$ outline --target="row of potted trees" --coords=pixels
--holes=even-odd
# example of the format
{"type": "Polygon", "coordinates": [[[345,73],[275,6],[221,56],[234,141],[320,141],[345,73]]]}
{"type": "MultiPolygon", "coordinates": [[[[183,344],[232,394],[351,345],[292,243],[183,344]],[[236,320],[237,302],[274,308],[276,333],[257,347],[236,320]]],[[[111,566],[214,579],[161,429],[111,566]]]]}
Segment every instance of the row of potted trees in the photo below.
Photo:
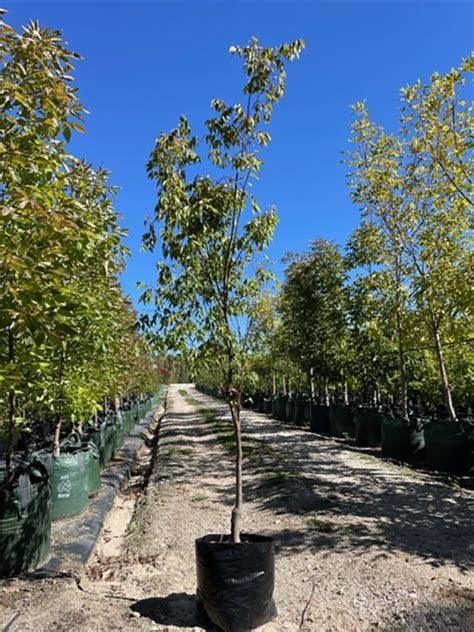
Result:
{"type": "Polygon", "coordinates": [[[0,460],[0,577],[10,577],[42,565],[49,557],[51,546],[51,522],[78,515],[87,509],[89,499],[101,490],[101,473],[136,425],[163,397],[164,386],[153,395],[138,395],[125,398],[115,410],[107,409],[86,423],[82,429],[77,426],[61,439],[61,453],[54,456],[51,438],[15,454],[14,475],[7,483],[5,461],[0,460]]]}
{"type": "Polygon", "coordinates": [[[267,395],[263,393],[258,393],[244,400],[246,405],[283,421],[300,426],[308,425],[311,432],[339,437],[347,437],[353,439],[357,445],[364,447],[379,447],[384,455],[400,460],[407,460],[416,456],[424,456],[426,463],[433,469],[460,474],[468,474],[474,464],[474,422],[467,417],[456,423],[451,423],[439,418],[424,417],[414,414],[403,417],[381,408],[334,403],[329,405],[318,403],[303,395],[267,395]]]}

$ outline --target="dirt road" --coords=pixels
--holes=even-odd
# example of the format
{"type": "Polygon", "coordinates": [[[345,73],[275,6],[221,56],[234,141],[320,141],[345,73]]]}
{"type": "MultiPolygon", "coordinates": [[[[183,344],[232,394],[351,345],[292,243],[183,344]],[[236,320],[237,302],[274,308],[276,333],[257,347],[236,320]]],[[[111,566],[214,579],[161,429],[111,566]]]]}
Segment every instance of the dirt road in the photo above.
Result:
{"type": "MultiPolygon", "coordinates": [[[[368,630],[400,631],[470,631],[474,629],[474,492],[453,489],[423,474],[410,471],[365,454],[357,453],[330,439],[322,439],[248,411],[242,413],[247,442],[244,530],[272,535],[277,545],[276,595],[279,618],[261,631],[358,632],[368,630]]],[[[227,532],[233,493],[233,466],[227,429],[219,420],[227,416],[225,405],[198,393],[192,385],[171,385],[168,396],[168,408],[153,443],[126,489],[119,496],[92,561],[80,576],[0,582],[0,621],[5,632],[42,631],[163,630],[202,630],[195,607],[194,539],[206,533],[227,532]]]]}

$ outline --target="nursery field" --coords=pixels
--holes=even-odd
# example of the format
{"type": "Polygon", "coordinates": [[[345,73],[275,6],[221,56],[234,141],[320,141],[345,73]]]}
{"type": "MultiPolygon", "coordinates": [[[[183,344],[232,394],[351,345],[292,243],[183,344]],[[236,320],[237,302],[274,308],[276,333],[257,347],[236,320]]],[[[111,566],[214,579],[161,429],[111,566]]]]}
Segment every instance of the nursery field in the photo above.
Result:
{"type": "MultiPolygon", "coordinates": [[[[372,630],[473,630],[474,606],[472,521],[474,508],[474,492],[450,486],[431,475],[403,468],[327,438],[285,425],[254,411],[243,411],[245,496],[242,530],[274,536],[276,544],[276,575],[275,598],[280,617],[261,630],[353,631],[372,630]]],[[[234,484],[233,444],[226,420],[229,416],[227,404],[198,392],[193,385],[174,385],[169,388],[167,410],[125,489],[118,496],[91,561],[82,572],[33,579],[19,578],[0,581],[0,624],[5,632],[36,630],[198,630],[207,628],[196,612],[194,540],[204,533],[226,532],[234,484]]]]}

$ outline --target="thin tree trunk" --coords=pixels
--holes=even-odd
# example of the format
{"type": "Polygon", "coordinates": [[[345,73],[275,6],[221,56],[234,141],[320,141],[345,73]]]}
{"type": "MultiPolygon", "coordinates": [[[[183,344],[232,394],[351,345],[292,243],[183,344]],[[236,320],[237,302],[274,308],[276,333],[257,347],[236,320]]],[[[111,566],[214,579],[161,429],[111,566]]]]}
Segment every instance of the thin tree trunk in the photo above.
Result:
{"type": "Polygon", "coordinates": [[[62,383],[63,379],[64,359],[64,349],[61,349],[60,359],[59,374],[59,390],[60,394],[58,400],[58,406],[57,419],[55,427],[53,446],[53,456],[58,457],[60,454],[60,435],[62,423],[62,383]]]}
{"type": "Polygon", "coordinates": [[[272,370],[272,383],[273,395],[276,395],[276,375],[275,370],[272,370]]]}
{"type": "MultiPolygon", "coordinates": [[[[13,473],[12,470],[12,463],[14,447],[14,430],[16,411],[16,395],[14,390],[10,390],[8,395],[9,407],[8,418],[7,441],[5,460],[7,481],[9,481],[13,473]]],[[[12,328],[10,327],[8,331],[8,350],[9,364],[13,363],[15,358],[14,339],[12,328]]]]}
{"type": "Polygon", "coordinates": [[[287,394],[286,379],[285,375],[282,376],[283,393],[286,397],[287,394]]]}
{"type": "MultiPolygon", "coordinates": [[[[401,320],[401,314],[400,299],[397,298],[396,315],[396,325],[398,346],[399,368],[399,404],[402,417],[405,418],[408,416],[408,404],[407,389],[406,368],[404,346],[403,330],[401,320]]],[[[402,289],[397,287],[397,297],[402,289]]]]}
{"type": "Polygon", "coordinates": [[[231,540],[236,543],[240,542],[240,530],[242,508],[243,490],[242,463],[243,457],[240,412],[240,392],[235,392],[231,395],[236,398],[229,402],[230,410],[235,432],[236,444],[235,475],[235,504],[232,511],[231,520],[231,540]]]}
{"type": "Polygon", "coordinates": [[[348,384],[347,380],[344,380],[344,403],[345,405],[349,405],[349,397],[348,384]]]}
{"type": "Polygon", "coordinates": [[[445,398],[445,400],[449,416],[451,421],[457,421],[456,413],[454,407],[452,399],[451,387],[449,381],[444,356],[439,331],[433,316],[431,316],[431,322],[439,368],[440,375],[445,398]]]}
{"type": "Polygon", "coordinates": [[[53,450],[53,454],[56,458],[60,455],[60,435],[62,423],[61,416],[59,415],[56,422],[54,435],[53,450]]]}
{"type": "Polygon", "coordinates": [[[310,369],[310,387],[311,397],[311,401],[314,401],[315,397],[315,386],[314,373],[314,369],[312,366],[310,369]]]}
{"type": "Polygon", "coordinates": [[[324,378],[324,394],[325,402],[326,406],[329,406],[330,402],[329,396],[328,383],[327,378],[324,378]]]}
{"type": "Polygon", "coordinates": [[[378,384],[376,384],[374,391],[374,396],[373,394],[374,400],[374,406],[377,407],[379,406],[380,401],[380,397],[378,384]]]}

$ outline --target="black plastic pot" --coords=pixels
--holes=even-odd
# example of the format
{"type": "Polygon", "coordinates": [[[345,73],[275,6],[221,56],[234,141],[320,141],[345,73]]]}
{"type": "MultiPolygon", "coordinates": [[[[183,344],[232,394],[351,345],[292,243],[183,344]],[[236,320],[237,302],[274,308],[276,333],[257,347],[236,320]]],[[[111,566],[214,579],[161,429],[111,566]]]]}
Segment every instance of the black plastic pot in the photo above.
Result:
{"type": "Polygon", "coordinates": [[[221,542],[221,536],[212,534],[196,540],[197,586],[197,596],[210,620],[225,632],[248,632],[274,619],[277,614],[273,599],[274,581],[274,543],[272,538],[248,534],[241,534],[242,543],[231,543],[228,535],[221,542]]]}
{"type": "Polygon", "coordinates": [[[341,437],[348,434],[351,437],[355,437],[355,428],[353,412],[350,406],[339,404],[330,405],[330,428],[332,436],[341,437]]]}
{"type": "Polygon", "coordinates": [[[383,415],[376,410],[368,408],[357,408],[354,415],[355,423],[355,432],[356,444],[363,447],[377,447],[381,445],[381,430],[383,415]]]}
{"type": "Polygon", "coordinates": [[[383,454],[390,457],[403,460],[412,458],[417,453],[424,449],[425,444],[424,429],[422,422],[414,422],[398,417],[383,416],[382,424],[381,441],[383,454]]]}
{"type": "Polygon", "coordinates": [[[310,431],[321,434],[330,434],[330,427],[329,406],[312,403],[311,408],[310,431]]]}
{"type": "Polygon", "coordinates": [[[425,426],[425,455],[427,463],[433,468],[438,470],[460,474],[467,473],[472,463],[472,456],[474,433],[470,425],[466,424],[438,421],[432,421],[425,426]]]}

